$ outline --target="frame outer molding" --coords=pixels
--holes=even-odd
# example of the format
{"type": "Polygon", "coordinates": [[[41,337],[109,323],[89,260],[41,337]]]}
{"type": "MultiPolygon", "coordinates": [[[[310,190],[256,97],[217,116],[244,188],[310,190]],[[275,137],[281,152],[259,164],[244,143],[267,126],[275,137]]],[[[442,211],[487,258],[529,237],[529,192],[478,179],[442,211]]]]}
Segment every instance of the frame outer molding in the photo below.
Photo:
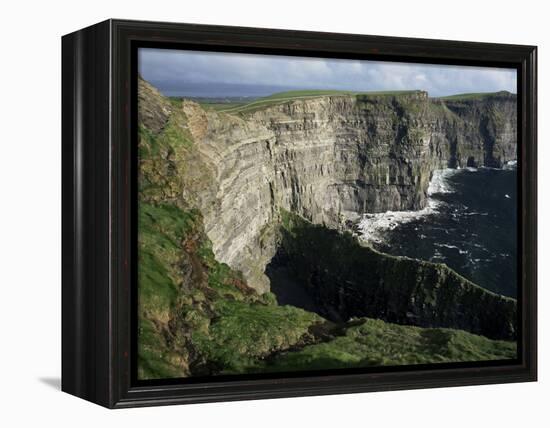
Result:
{"type": "Polygon", "coordinates": [[[110,253],[110,113],[110,23],[107,21],[62,37],[62,262],[62,390],[69,393],[104,406],[112,407],[111,338],[110,253]]]}
{"type": "Polygon", "coordinates": [[[62,390],[106,407],[115,408],[376,391],[530,381],[537,380],[536,249],[536,125],[536,47],[511,45],[247,28],[114,20],[108,20],[62,37],[62,390]],[[132,99],[131,54],[133,41],[193,44],[208,49],[276,52],[324,56],[368,57],[372,59],[455,64],[491,62],[508,65],[520,71],[522,100],[518,121],[522,125],[521,140],[522,206],[522,294],[518,303],[523,315],[521,321],[522,363],[499,366],[412,370],[357,374],[246,380],[139,387],[132,385],[131,307],[132,215],[132,127],[131,104],[132,99]]]}

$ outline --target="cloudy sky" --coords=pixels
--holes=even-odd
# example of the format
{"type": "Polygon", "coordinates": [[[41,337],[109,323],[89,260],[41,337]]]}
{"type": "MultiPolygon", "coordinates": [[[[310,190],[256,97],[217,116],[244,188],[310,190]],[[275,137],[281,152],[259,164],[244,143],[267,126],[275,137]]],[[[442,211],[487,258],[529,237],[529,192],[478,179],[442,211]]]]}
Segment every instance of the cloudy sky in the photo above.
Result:
{"type": "Polygon", "coordinates": [[[516,93],[516,71],[512,69],[502,69],[485,67],[451,66],[412,64],[356,60],[343,60],[249,54],[221,53],[141,48],[139,52],[139,70],[142,77],[156,86],[166,95],[219,97],[230,96],[261,96],[282,90],[297,89],[335,89],[361,91],[396,90],[408,90],[417,89],[426,90],[432,97],[471,92],[490,92],[504,90],[516,93]]]}

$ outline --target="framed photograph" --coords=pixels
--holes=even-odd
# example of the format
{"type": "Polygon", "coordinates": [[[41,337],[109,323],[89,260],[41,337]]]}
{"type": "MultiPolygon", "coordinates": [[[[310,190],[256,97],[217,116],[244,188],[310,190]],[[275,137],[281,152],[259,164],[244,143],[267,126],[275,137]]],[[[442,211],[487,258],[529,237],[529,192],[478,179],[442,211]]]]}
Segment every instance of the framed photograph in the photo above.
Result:
{"type": "Polygon", "coordinates": [[[63,160],[63,308],[62,390],[110,408],[529,381],[536,381],[536,47],[528,46],[180,24],[110,20],[62,37],[63,160]]]}

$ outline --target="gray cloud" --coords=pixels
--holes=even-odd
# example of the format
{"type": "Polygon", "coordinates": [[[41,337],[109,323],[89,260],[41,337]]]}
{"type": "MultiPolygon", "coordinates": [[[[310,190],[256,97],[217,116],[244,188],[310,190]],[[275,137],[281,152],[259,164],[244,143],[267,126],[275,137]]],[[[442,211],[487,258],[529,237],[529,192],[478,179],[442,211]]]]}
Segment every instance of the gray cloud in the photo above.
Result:
{"type": "Polygon", "coordinates": [[[144,78],[154,84],[164,93],[195,96],[212,96],[218,87],[226,95],[229,87],[240,88],[247,86],[265,87],[264,91],[268,92],[274,88],[335,89],[363,91],[420,89],[428,91],[431,96],[441,96],[469,92],[488,92],[505,90],[516,93],[516,71],[512,69],[503,69],[486,67],[452,66],[383,62],[377,61],[348,60],[245,54],[202,52],[142,48],[139,52],[139,71],[144,78]]]}

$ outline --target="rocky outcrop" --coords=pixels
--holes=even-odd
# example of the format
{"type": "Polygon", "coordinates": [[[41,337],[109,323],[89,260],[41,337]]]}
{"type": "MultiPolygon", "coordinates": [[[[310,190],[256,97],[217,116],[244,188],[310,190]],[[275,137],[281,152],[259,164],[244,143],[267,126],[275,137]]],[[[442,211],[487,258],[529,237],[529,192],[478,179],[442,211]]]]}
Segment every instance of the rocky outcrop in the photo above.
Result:
{"type": "Polygon", "coordinates": [[[368,317],[404,325],[414,325],[424,327],[444,327],[464,330],[494,339],[514,340],[516,336],[516,301],[490,292],[470,282],[445,265],[382,254],[368,247],[361,246],[353,236],[310,223],[293,214],[283,212],[283,222],[281,243],[275,259],[270,263],[286,267],[292,272],[292,286],[299,284],[316,303],[316,312],[328,319],[340,323],[355,317],[368,317]]]}
{"type": "Polygon", "coordinates": [[[161,95],[157,89],[146,83],[143,79],[139,78],[138,81],[138,102],[139,106],[138,113],[138,120],[139,124],[155,134],[159,133],[164,127],[172,111],[171,105],[167,99],[161,95]]]}
{"type": "Polygon", "coordinates": [[[500,168],[508,161],[516,159],[517,141],[517,105],[516,96],[504,91],[488,95],[446,99],[435,99],[431,101],[432,109],[444,111],[443,120],[439,120],[434,127],[433,135],[439,137],[435,140],[440,144],[434,146],[435,152],[445,160],[447,166],[452,168],[469,166],[474,167],[482,166],[500,168]]]}
{"type": "Polygon", "coordinates": [[[349,213],[379,212],[389,210],[414,210],[423,208],[427,200],[427,190],[432,172],[437,168],[473,165],[501,166],[506,161],[515,159],[516,135],[515,95],[504,93],[464,100],[433,100],[420,91],[396,95],[331,95],[284,101],[241,113],[206,111],[191,101],[185,100],[177,111],[147,84],[140,80],[140,117],[146,127],[152,122],[151,131],[155,131],[167,114],[164,127],[171,122],[190,138],[192,145],[176,144],[165,155],[171,166],[174,189],[180,189],[180,197],[203,212],[206,231],[218,259],[243,272],[250,285],[261,292],[269,290],[269,282],[263,273],[265,266],[275,253],[277,243],[275,238],[280,208],[293,212],[314,223],[338,229],[349,213]],[[157,117],[150,113],[159,108],[164,112],[157,117]]]}

